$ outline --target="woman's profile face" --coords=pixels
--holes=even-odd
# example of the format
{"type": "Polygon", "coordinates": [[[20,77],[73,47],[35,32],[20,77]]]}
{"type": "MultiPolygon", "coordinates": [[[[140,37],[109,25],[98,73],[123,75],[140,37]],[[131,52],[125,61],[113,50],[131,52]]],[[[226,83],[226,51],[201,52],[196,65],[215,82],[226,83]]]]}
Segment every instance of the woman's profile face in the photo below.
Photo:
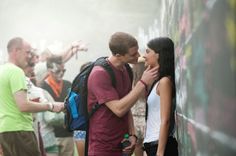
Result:
{"type": "Polygon", "coordinates": [[[159,61],[158,63],[159,58],[159,54],[157,53],[155,53],[155,51],[149,48],[148,49],[147,47],[146,52],[144,56],[145,60],[145,66],[149,66],[149,64],[152,68],[153,67],[159,66],[159,61]]]}

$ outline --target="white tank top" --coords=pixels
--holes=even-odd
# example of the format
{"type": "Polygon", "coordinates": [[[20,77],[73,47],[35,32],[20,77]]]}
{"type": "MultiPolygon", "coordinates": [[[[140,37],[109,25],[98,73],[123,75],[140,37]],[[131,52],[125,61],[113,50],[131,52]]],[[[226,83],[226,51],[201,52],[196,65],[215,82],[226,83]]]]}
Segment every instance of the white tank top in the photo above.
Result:
{"type": "Polygon", "coordinates": [[[148,116],[146,126],[146,132],[144,140],[144,143],[146,143],[159,140],[160,126],[161,121],[160,114],[160,97],[156,92],[157,85],[159,84],[159,80],[154,86],[148,97],[147,101],[148,107],[148,116]]]}
{"type": "MultiPolygon", "coordinates": [[[[156,89],[159,83],[159,80],[154,86],[151,91],[149,95],[147,100],[148,108],[148,112],[147,117],[148,115],[146,126],[146,131],[144,141],[144,143],[148,143],[150,142],[159,140],[160,128],[161,119],[160,114],[160,96],[156,93],[156,89]]],[[[175,107],[173,104],[173,100],[172,98],[172,103],[170,120],[169,135],[169,136],[173,136],[173,135],[175,131],[175,121],[174,117],[175,107]]]]}

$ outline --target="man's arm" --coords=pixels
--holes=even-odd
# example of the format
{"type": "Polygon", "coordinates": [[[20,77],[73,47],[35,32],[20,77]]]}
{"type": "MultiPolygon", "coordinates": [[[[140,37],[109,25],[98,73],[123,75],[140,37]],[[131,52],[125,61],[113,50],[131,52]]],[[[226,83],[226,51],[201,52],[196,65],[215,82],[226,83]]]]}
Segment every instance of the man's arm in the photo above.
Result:
{"type": "Polygon", "coordinates": [[[60,102],[46,103],[42,103],[30,101],[27,100],[27,92],[25,90],[21,90],[14,93],[14,98],[18,107],[21,112],[28,112],[32,113],[39,112],[48,111],[59,112],[63,110],[64,108],[64,103],[60,102]]]}
{"type": "Polygon", "coordinates": [[[83,51],[87,51],[88,49],[86,45],[86,44],[81,41],[73,41],[70,45],[65,48],[65,50],[64,50],[58,54],[53,54],[48,48],[46,49],[45,50],[40,56],[40,61],[43,62],[44,62],[49,58],[53,56],[60,56],[62,59],[63,63],[65,63],[73,56],[75,56],[73,55],[78,53],[76,52],[83,51]]]}
{"type": "Polygon", "coordinates": [[[119,117],[121,117],[126,114],[137,101],[143,91],[147,89],[147,85],[151,85],[157,77],[157,67],[150,69],[150,67],[148,67],[144,72],[141,79],[142,81],[143,82],[139,81],[131,91],[125,96],[121,99],[117,100],[113,100],[105,103],[108,108],[115,114],[119,117]],[[146,83],[146,85],[145,84],[143,83],[146,83]]]}

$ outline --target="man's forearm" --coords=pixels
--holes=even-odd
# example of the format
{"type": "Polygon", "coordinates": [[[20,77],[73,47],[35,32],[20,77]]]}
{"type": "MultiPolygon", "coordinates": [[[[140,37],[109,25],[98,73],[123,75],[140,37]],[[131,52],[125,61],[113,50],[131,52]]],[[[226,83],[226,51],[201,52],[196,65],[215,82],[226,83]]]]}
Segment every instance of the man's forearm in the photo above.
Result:
{"type": "Polygon", "coordinates": [[[20,107],[20,111],[23,112],[28,112],[33,113],[47,111],[51,110],[53,106],[49,102],[47,103],[40,103],[31,101],[27,101],[27,103],[20,107]]]}

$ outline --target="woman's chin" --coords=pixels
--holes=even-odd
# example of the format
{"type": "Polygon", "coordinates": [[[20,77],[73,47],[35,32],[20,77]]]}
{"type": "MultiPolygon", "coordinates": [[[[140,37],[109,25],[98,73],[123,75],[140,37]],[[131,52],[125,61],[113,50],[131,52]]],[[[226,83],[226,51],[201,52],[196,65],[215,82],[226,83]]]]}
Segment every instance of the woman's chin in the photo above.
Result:
{"type": "Polygon", "coordinates": [[[150,66],[149,65],[146,61],[144,65],[146,66],[144,67],[146,67],[150,66]]]}
{"type": "Polygon", "coordinates": [[[150,67],[152,68],[156,66],[149,64],[148,64],[146,61],[145,63],[145,67],[151,66],[150,67]]]}

